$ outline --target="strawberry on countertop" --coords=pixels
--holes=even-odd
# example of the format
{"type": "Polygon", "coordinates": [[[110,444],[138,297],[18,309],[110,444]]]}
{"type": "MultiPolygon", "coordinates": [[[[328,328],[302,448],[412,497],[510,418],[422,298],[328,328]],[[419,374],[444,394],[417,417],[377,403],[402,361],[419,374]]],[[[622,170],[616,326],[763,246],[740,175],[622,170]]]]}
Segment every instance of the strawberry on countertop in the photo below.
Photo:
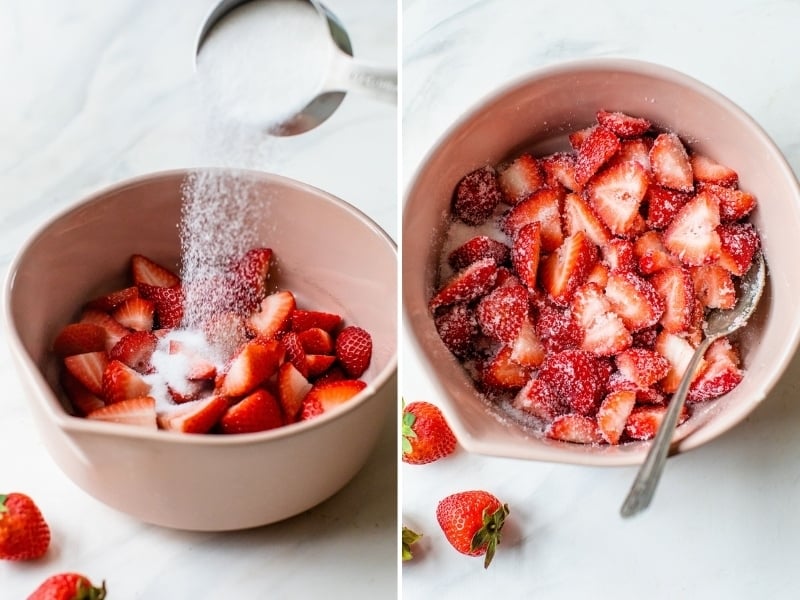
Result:
{"type": "Polygon", "coordinates": [[[448,541],[457,551],[470,556],[485,556],[483,568],[488,568],[494,557],[501,538],[501,532],[509,512],[509,507],[492,494],[482,490],[472,490],[453,494],[441,500],[436,509],[437,520],[448,541]]]}
{"type": "Polygon", "coordinates": [[[430,463],[452,454],[456,446],[456,439],[439,408],[429,402],[417,401],[404,406],[402,413],[402,459],[405,463],[418,465],[430,463]]]}
{"type": "Polygon", "coordinates": [[[18,561],[38,559],[46,553],[50,543],[51,536],[49,527],[36,503],[27,494],[13,492],[6,494],[0,494],[0,559],[18,561]]]}
{"type": "Polygon", "coordinates": [[[50,576],[46,579],[28,596],[27,600],[104,600],[106,596],[105,581],[98,588],[85,576],[71,571],[50,576]]]}

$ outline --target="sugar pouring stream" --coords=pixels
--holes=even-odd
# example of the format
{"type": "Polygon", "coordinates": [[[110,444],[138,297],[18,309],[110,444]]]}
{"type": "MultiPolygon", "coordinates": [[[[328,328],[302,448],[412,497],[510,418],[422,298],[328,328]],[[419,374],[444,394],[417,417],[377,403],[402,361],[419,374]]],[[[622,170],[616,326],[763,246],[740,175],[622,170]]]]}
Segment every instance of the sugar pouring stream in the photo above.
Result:
{"type": "Polygon", "coordinates": [[[648,453],[620,510],[620,514],[625,518],[633,516],[649,507],[664,468],[675,429],[688,392],[690,384],[704,354],[713,341],[723,336],[731,334],[745,325],[754,311],[761,297],[766,281],[766,266],[763,256],[760,252],[740,283],[740,297],[733,309],[727,310],[716,310],[709,315],[705,325],[705,338],[696,349],[686,369],[679,386],[671,400],[667,411],[652,442],[648,453]]]}
{"type": "Polygon", "coordinates": [[[349,91],[362,93],[382,102],[397,103],[397,71],[379,67],[354,59],[350,39],[344,27],[328,9],[315,0],[223,0],[214,8],[201,29],[196,50],[196,69],[200,79],[230,118],[267,129],[272,135],[289,136],[300,134],[315,128],[331,116],[349,91]]]}

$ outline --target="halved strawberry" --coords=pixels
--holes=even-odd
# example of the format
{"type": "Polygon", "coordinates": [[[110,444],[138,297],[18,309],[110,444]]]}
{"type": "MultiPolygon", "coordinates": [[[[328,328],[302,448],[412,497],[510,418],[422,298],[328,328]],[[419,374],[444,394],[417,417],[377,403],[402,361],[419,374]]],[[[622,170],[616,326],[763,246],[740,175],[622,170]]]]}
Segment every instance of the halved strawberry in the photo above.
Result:
{"type": "Polygon", "coordinates": [[[334,351],[334,338],[328,332],[321,328],[315,327],[296,333],[303,350],[308,354],[332,354],[334,351]]]}
{"type": "Polygon", "coordinates": [[[155,430],[158,426],[155,405],[155,398],[148,396],[121,401],[104,407],[98,408],[86,415],[88,419],[100,421],[126,424],[144,427],[155,430]]]}
{"type": "Polygon", "coordinates": [[[152,386],[145,381],[139,373],[118,360],[110,360],[103,373],[102,382],[102,395],[107,405],[121,401],[149,395],[152,386]]]}
{"type": "MultiPolygon", "coordinates": [[[[628,418],[625,428],[625,435],[630,438],[636,440],[647,440],[651,439],[655,436],[667,410],[667,406],[655,405],[639,406],[634,408],[628,418]]],[[[690,415],[688,408],[684,406],[679,417],[678,423],[679,425],[686,421],[690,415]]]]}
{"type": "Polygon", "coordinates": [[[526,318],[511,345],[512,352],[510,358],[513,361],[523,366],[534,368],[538,367],[544,360],[546,353],[544,346],[538,337],[534,327],[530,320],[526,318]]]}
{"type": "Polygon", "coordinates": [[[673,333],[687,332],[692,323],[695,306],[694,285],[690,273],[685,269],[679,266],[666,268],[657,272],[650,277],[650,282],[662,300],[664,309],[660,322],[666,331],[673,333]]]}
{"type": "Polygon", "coordinates": [[[636,392],[629,390],[620,390],[612,392],[605,397],[598,410],[597,417],[597,423],[602,436],[607,443],[614,445],[618,444],[624,431],[630,414],[633,409],[637,399],[636,392]]]}
{"type": "Polygon", "coordinates": [[[682,263],[692,266],[700,265],[715,261],[718,257],[720,252],[720,237],[716,229],[720,225],[719,202],[715,197],[707,192],[701,191],[681,208],[663,234],[663,242],[668,251],[680,259],[682,263]]]}
{"type": "Polygon", "coordinates": [[[753,258],[761,245],[759,236],[752,224],[748,223],[736,224],[722,224],[718,229],[720,242],[719,265],[737,276],[743,276],[749,269],[753,262],[753,258]]]}
{"type": "Polygon", "coordinates": [[[580,346],[583,350],[599,356],[612,356],[631,346],[632,338],[622,319],[614,312],[610,303],[599,287],[592,283],[587,283],[576,291],[572,301],[572,313],[583,334],[580,346]]]}
{"type": "Polygon", "coordinates": [[[207,397],[213,393],[213,382],[208,380],[194,380],[185,379],[178,381],[170,381],[167,387],[167,392],[174,403],[181,404],[201,399],[207,397]]]}
{"type": "Polygon", "coordinates": [[[694,286],[696,298],[705,308],[718,309],[732,309],[736,302],[736,291],[731,273],[719,265],[713,264],[694,267],[690,269],[694,286]]]}
{"type": "Polygon", "coordinates": [[[308,329],[317,327],[322,329],[329,333],[334,333],[342,323],[342,317],[338,314],[319,311],[305,310],[296,308],[292,313],[290,319],[290,329],[296,332],[300,332],[308,329]]]}
{"type": "Polygon", "coordinates": [[[531,291],[536,288],[539,261],[541,250],[541,225],[538,221],[527,224],[520,228],[513,240],[511,252],[511,259],[516,273],[526,287],[531,291]]]}
{"type": "Polygon", "coordinates": [[[275,374],[284,358],[285,350],[282,344],[275,340],[268,340],[258,339],[246,343],[238,353],[232,359],[217,388],[217,393],[224,396],[233,397],[243,396],[251,392],[270,377],[275,374]]]}
{"type": "Polygon", "coordinates": [[[457,184],[452,205],[453,214],[460,220],[469,225],[475,226],[483,224],[492,214],[502,199],[497,173],[493,167],[485,166],[469,173],[457,184]]]}
{"type": "Polygon", "coordinates": [[[616,355],[615,360],[620,373],[638,387],[644,388],[652,386],[668,375],[670,368],[670,362],[663,356],[654,350],[642,348],[630,348],[616,355]]]}
{"type": "Polygon", "coordinates": [[[316,378],[326,373],[336,361],[336,357],[334,355],[322,354],[306,354],[306,366],[309,378],[316,378]]]}
{"type": "MultiPolygon", "coordinates": [[[[669,362],[670,366],[669,372],[661,381],[660,385],[662,390],[667,393],[672,393],[676,391],[692,357],[695,348],[684,338],[675,334],[663,330],[656,339],[655,350],[669,362]]],[[[705,363],[701,361],[697,372],[703,371],[705,363]]]]}
{"type": "Polygon", "coordinates": [[[581,129],[571,131],[568,135],[569,142],[572,148],[576,151],[580,148],[597,126],[598,125],[591,125],[581,129]]]}
{"type": "Polygon", "coordinates": [[[484,364],[481,373],[481,381],[485,387],[491,390],[517,390],[523,387],[530,376],[530,369],[511,360],[512,349],[509,346],[502,346],[489,361],[484,364]]]}
{"type": "Polygon", "coordinates": [[[562,186],[570,191],[578,191],[581,187],[576,180],[576,162],[575,155],[562,152],[557,152],[542,159],[541,164],[545,174],[545,186],[555,188],[562,186]]]}
{"type": "Polygon", "coordinates": [[[639,269],[643,274],[648,275],[669,267],[678,265],[678,260],[671,255],[666,249],[663,244],[660,234],[654,230],[650,230],[638,237],[633,245],[634,256],[637,260],[639,269]]]}
{"type": "Polygon", "coordinates": [[[590,204],[594,212],[615,236],[628,236],[638,231],[640,218],[639,209],[648,187],[648,175],[644,168],[637,162],[625,162],[613,164],[599,174],[590,183],[587,192],[590,204]]]}
{"type": "Polygon", "coordinates": [[[569,413],[555,418],[547,429],[545,435],[550,438],[566,442],[584,444],[598,444],[604,441],[602,434],[595,419],[584,415],[569,413]]]}
{"type": "Polygon", "coordinates": [[[704,357],[705,367],[693,381],[687,399],[696,402],[708,401],[727,393],[736,387],[744,377],[743,371],[739,368],[740,358],[738,351],[727,338],[720,338],[711,344],[704,357]]]}
{"type": "Polygon", "coordinates": [[[261,301],[259,310],[251,314],[247,322],[249,328],[257,335],[266,338],[274,338],[289,328],[290,319],[296,306],[295,298],[291,291],[285,290],[268,295],[261,301]]]}
{"type": "Polygon", "coordinates": [[[57,335],[53,343],[53,350],[55,354],[61,357],[82,353],[104,351],[106,348],[106,330],[101,326],[94,323],[83,322],[79,323],[71,323],[63,327],[57,335]]]}
{"type": "Polygon", "coordinates": [[[63,370],[61,374],[60,382],[68,399],[76,414],[80,416],[85,416],[97,409],[105,406],[104,400],[99,396],[91,392],[77,379],[67,370],[63,370]]]}
{"type": "Polygon", "coordinates": [[[333,381],[315,384],[309,391],[304,400],[304,404],[308,403],[313,405],[318,403],[324,413],[329,411],[345,403],[350,400],[367,387],[367,384],[363,381],[355,379],[345,379],[343,380],[333,381]]]}
{"type": "Polygon", "coordinates": [[[567,412],[568,407],[559,400],[545,382],[537,376],[529,379],[522,389],[516,394],[512,403],[513,407],[546,422],[550,422],[558,416],[567,412]]]}
{"type": "Polygon", "coordinates": [[[703,184],[701,190],[705,191],[713,195],[719,201],[720,213],[720,218],[723,223],[732,223],[741,220],[752,212],[755,208],[757,204],[757,200],[753,195],[738,189],[712,184],[703,184]]]}
{"type": "Polygon", "coordinates": [[[131,368],[142,374],[152,372],[151,358],[156,349],[158,341],[155,335],[149,331],[134,331],[122,337],[109,352],[110,359],[119,361],[131,368]]]}
{"type": "Polygon", "coordinates": [[[544,174],[539,163],[532,155],[525,153],[514,159],[499,172],[498,181],[505,202],[512,205],[516,204],[529,196],[544,185],[544,174]]]}
{"type": "Polygon", "coordinates": [[[614,156],[620,147],[620,141],[616,135],[602,126],[597,126],[591,130],[586,138],[577,149],[575,178],[577,183],[583,187],[599,170],[602,166],[614,156]]]}
{"type": "Polygon", "coordinates": [[[284,346],[286,353],[285,358],[293,364],[301,373],[306,379],[309,376],[307,362],[306,353],[302,346],[297,333],[293,332],[288,332],[282,336],[280,341],[284,346]]]}
{"type": "Polygon", "coordinates": [[[159,264],[147,257],[139,254],[134,254],[131,258],[131,269],[133,282],[137,287],[141,284],[157,287],[172,287],[178,285],[180,281],[179,277],[169,269],[159,264]]]}
{"type": "Polygon", "coordinates": [[[602,247],[609,243],[611,236],[609,230],[583,198],[579,194],[571,193],[566,195],[564,200],[563,215],[565,228],[567,235],[572,235],[578,231],[583,231],[591,241],[595,243],[597,246],[602,247]]]}
{"type": "Polygon", "coordinates": [[[103,395],[103,374],[109,362],[107,355],[105,351],[98,351],[72,355],[68,356],[64,358],[64,365],[71,375],[76,379],[89,391],[93,394],[102,397],[103,395]]]}
{"type": "Polygon", "coordinates": [[[207,433],[218,423],[229,407],[229,402],[227,398],[217,395],[212,395],[205,398],[184,403],[157,414],[157,423],[162,429],[184,433],[202,434],[207,433]]]}
{"type": "Polygon", "coordinates": [[[140,294],[137,286],[131,286],[125,288],[119,289],[95,298],[86,303],[85,308],[100,310],[106,312],[111,312],[127,300],[140,294]]]}
{"type": "Polygon", "coordinates": [[[583,334],[581,329],[572,316],[571,310],[559,308],[551,305],[545,305],[539,309],[535,323],[536,332],[548,352],[559,352],[563,350],[576,348],[580,345],[583,334]]]}
{"type": "Polygon", "coordinates": [[[715,161],[706,155],[695,153],[690,158],[694,179],[700,182],[716,184],[722,186],[735,187],[738,183],[738,174],[732,169],[715,161]]]}
{"type": "Polygon", "coordinates": [[[472,238],[451,252],[448,257],[448,261],[451,267],[457,271],[463,269],[472,263],[485,258],[492,258],[498,266],[502,265],[508,262],[510,255],[510,250],[508,246],[502,242],[484,235],[479,235],[472,238]]]}
{"type": "Polygon", "coordinates": [[[363,375],[369,366],[372,356],[373,344],[371,335],[363,328],[351,325],[346,327],[335,337],[335,354],[337,359],[349,376],[355,379],[363,375]]]}
{"type": "Polygon", "coordinates": [[[457,273],[446,282],[434,295],[429,302],[429,309],[433,311],[442,306],[463,302],[469,302],[483,296],[495,285],[498,269],[493,259],[487,258],[475,262],[457,273]]]}
{"type": "Polygon", "coordinates": [[[185,362],[185,375],[187,380],[194,381],[215,380],[217,369],[213,362],[196,350],[195,350],[178,340],[170,339],[167,352],[171,355],[180,355],[185,362]]]}
{"type": "Polygon", "coordinates": [[[675,133],[663,133],[657,136],[650,151],[651,168],[655,182],[665,187],[681,191],[689,192],[693,190],[693,176],[692,167],[686,150],[680,138],[675,133]]]}
{"type": "Polygon", "coordinates": [[[112,312],[112,317],[125,327],[138,331],[152,331],[155,311],[153,302],[137,295],[125,301],[112,312]]]}
{"type": "Polygon", "coordinates": [[[647,206],[647,225],[652,228],[660,230],[665,229],[673,220],[680,210],[691,198],[691,194],[667,188],[656,184],[648,186],[645,198],[647,206]]]}
{"type": "Polygon", "coordinates": [[[585,280],[587,275],[597,260],[597,249],[582,230],[566,238],[561,246],[552,254],[542,261],[539,271],[541,285],[553,301],[560,305],[565,306],[569,304],[575,291],[585,280]]]}
{"type": "Polygon", "coordinates": [[[666,401],[666,394],[656,386],[642,387],[631,381],[619,371],[615,371],[609,378],[607,388],[609,392],[626,390],[634,392],[636,397],[636,403],[647,404],[664,404],[666,401]]]}
{"type": "Polygon", "coordinates": [[[275,397],[264,389],[259,389],[227,409],[219,421],[220,430],[226,434],[251,433],[273,429],[284,424],[280,405],[275,397]]]}
{"type": "Polygon", "coordinates": [[[631,272],[635,271],[637,267],[637,260],[634,252],[634,248],[633,244],[630,240],[622,238],[614,238],[602,247],[602,255],[604,263],[607,265],[610,271],[631,272]]]}
{"type": "Polygon", "coordinates": [[[458,303],[443,308],[438,311],[434,318],[435,327],[445,345],[456,357],[468,357],[474,350],[474,343],[478,333],[478,322],[474,310],[465,303],[458,303]]]}
{"type": "Polygon", "coordinates": [[[609,275],[605,290],[605,294],[610,303],[612,310],[620,316],[627,329],[632,332],[647,328],[659,322],[665,310],[663,300],[654,288],[651,283],[630,271],[614,271],[609,275]]]}
{"type": "Polygon", "coordinates": [[[594,415],[600,402],[605,394],[607,381],[611,373],[610,367],[607,362],[583,350],[567,350],[548,355],[539,370],[538,375],[553,393],[558,401],[569,407],[572,412],[584,415],[594,415]]]}
{"type": "Polygon", "coordinates": [[[620,143],[620,148],[617,153],[612,159],[611,163],[626,162],[636,162],[640,164],[648,174],[651,168],[649,153],[652,145],[652,138],[636,138],[634,139],[622,139],[620,143]]]}
{"type": "Polygon", "coordinates": [[[107,313],[96,309],[86,309],[81,314],[80,323],[89,323],[97,325],[105,329],[106,335],[106,351],[110,350],[119,340],[131,331],[122,325],[107,313]]]}
{"type": "Polygon", "coordinates": [[[277,384],[278,392],[278,399],[281,405],[286,423],[293,423],[299,418],[304,399],[312,387],[312,384],[289,362],[284,362],[278,370],[277,384]]]}
{"type": "Polygon", "coordinates": [[[611,271],[608,265],[601,261],[598,261],[587,275],[585,283],[594,283],[602,289],[607,285],[609,275],[611,271]]]}
{"type": "Polygon", "coordinates": [[[477,305],[475,312],[479,326],[484,334],[498,341],[508,345],[516,339],[523,322],[527,320],[529,311],[527,290],[521,285],[497,287],[491,292],[483,297],[477,305]]]}
{"type": "Polygon", "coordinates": [[[273,253],[270,248],[258,247],[248,250],[233,266],[235,286],[231,291],[233,295],[232,302],[235,311],[245,315],[256,309],[267,294],[267,281],[273,253]]]}
{"type": "Polygon", "coordinates": [[[596,117],[598,123],[618,136],[630,138],[639,136],[650,130],[651,124],[646,118],[634,117],[619,111],[609,111],[601,110],[597,112],[596,117]]]}
{"type": "Polygon", "coordinates": [[[563,236],[560,207],[561,199],[560,191],[544,188],[534,192],[531,196],[514,206],[505,216],[501,224],[503,230],[512,240],[522,227],[532,222],[539,222],[541,227],[540,231],[542,248],[543,252],[552,252],[563,242],[563,236]]]}
{"type": "Polygon", "coordinates": [[[138,284],[141,296],[153,302],[158,322],[159,328],[172,329],[180,326],[183,318],[184,308],[184,295],[183,290],[180,284],[172,286],[155,286],[144,283],[138,284]]]}

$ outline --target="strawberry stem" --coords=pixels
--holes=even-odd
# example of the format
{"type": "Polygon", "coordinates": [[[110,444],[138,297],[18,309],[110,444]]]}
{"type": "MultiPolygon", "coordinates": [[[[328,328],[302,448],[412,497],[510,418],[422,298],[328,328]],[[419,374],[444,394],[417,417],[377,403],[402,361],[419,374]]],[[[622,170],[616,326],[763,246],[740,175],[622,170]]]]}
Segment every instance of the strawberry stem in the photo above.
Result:
{"type": "Polygon", "coordinates": [[[500,534],[506,518],[510,512],[507,504],[504,504],[495,511],[490,514],[488,508],[484,509],[483,516],[483,527],[478,530],[474,535],[471,541],[470,551],[486,548],[484,564],[484,569],[488,568],[493,558],[501,538],[500,534]]]}

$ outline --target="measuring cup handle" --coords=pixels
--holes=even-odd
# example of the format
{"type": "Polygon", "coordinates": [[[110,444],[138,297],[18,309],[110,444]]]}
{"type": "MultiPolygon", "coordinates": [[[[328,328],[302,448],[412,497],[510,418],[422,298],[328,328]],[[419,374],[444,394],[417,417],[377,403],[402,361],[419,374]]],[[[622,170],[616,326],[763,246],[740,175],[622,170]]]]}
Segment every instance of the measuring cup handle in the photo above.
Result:
{"type": "Polygon", "coordinates": [[[397,70],[382,68],[352,60],[347,75],[347,89],[366,94],[380,101],[397,104],[397,70]]]}

